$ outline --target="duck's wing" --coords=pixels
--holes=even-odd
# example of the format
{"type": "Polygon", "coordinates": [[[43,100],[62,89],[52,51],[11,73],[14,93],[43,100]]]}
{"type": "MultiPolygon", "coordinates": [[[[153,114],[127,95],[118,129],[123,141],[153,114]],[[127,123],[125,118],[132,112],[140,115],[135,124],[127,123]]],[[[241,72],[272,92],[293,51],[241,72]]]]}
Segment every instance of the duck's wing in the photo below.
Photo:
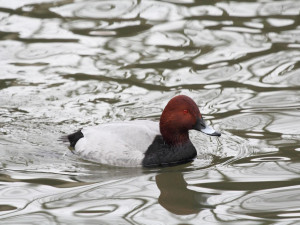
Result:
{"type": "Polygon", "coordinates": [[[140,166],[144,156],[144,154],[157,135],[160,135],[158,122],[146,121],[130,121],[128,122],[122,122],[103,124],[95,127],[83,128],[81,131],[83,137],[79,139],[75,146],[75,153],[88,160],[104,164],[120,166],[126,166],[130,167],[135,166],[140,166]]]}

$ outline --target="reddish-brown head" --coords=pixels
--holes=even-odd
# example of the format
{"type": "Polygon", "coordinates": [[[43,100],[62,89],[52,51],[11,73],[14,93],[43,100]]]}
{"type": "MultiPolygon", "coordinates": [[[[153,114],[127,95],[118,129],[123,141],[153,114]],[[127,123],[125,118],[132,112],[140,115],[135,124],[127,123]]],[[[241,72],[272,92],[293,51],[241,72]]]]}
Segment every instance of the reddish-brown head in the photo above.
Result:
{"type": "Polygon", "coordinates": [[[189,141],[188,130],[194,129],[202,132],[208,135],[212,136],[216,136],[220,137],[221,133],[217,132],[211,127],[207,125],[202,116],[197,105],[192,99],[188,97],[183,95],[179,95],[171,99],[166,106],[161,116],[160,121],[160,131],[166,143],[170,145],[181,145],[189,141]]]}
{"type": "Polygon", "coordinates": [[[164,139],[168,144],[173,145],[178,145],[186,143],[189,139],[188,131],[195,128],[195,127],[198,122],[202,117],[198,107],[194,101],[190,97],[182,95],[180,95],[171,99],[166,106],[161,116],[160,121],[160,131],[164,139]]]}

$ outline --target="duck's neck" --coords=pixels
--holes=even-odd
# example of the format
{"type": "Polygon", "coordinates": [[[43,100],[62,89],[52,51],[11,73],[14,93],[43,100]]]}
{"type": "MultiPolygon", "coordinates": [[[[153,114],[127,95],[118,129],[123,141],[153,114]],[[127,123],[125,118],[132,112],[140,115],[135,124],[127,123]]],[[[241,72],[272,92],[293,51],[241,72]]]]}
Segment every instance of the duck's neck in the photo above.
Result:
{"type": "Polygon", "coordinates": [[[190,141],[188,131],[181,131],[174,129],[173,129],[165,124],[160,123],[160,131],[164,141],[169,145],[172,146],[178,146],[183,145],[189,142],[190,141]]]}

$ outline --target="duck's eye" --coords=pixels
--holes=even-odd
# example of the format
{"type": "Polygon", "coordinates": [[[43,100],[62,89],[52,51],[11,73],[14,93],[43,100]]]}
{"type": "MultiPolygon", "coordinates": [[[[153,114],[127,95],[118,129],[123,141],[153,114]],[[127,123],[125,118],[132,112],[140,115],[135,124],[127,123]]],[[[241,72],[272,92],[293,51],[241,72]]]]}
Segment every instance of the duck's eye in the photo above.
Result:
{"type": "Polygon", "coordinates": [[[183,109],[184,114],[187,114],[188,112],[189,111],[185,109],[184,111],[183,109]]]}

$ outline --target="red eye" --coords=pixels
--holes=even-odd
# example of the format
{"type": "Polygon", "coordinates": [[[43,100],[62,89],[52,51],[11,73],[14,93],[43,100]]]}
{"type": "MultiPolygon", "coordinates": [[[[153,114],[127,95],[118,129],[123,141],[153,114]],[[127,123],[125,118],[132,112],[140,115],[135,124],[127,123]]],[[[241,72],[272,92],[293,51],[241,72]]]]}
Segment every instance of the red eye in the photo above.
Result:
{"type": "Polygon", "coordinates": [[[188,112],[188,110],[183,110],[184,114],[187,114],[188,112]]]}

